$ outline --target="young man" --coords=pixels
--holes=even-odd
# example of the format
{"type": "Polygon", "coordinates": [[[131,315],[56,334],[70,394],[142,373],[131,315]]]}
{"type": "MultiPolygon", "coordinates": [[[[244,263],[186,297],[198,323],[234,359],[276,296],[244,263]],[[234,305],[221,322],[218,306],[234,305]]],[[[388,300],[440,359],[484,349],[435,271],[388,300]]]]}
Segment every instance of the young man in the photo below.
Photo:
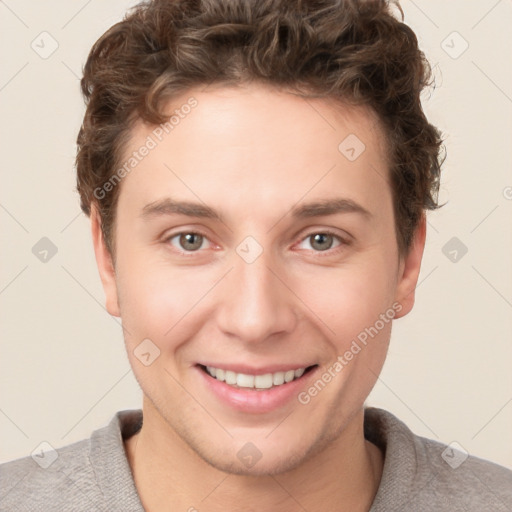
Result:
{"type": "Polygon", "coordinates": [[[2,510],[209,511],[241,510],[267,511],[512,510],[512,471],[414,435],[402,422],[384,410],[363,407],[385,361],[393,321],[412,310],[425,239],[425,210],[435,208],[440,166],[440,135],[423,114],[419,95],[428,80],[428,66],[410,29],[393,16],[386,1],[156,1],[141,4],[122,22],[111,28],[92,48],[81,84],[88,106],[78,140],[78,187],[84,212],[90,215],[94,248],[110,314],[121,317],[128,356],[144,394],[143,411],[123,411],[88,440],[60,449],[58,459],[45,470],[28,458],[4,465],[2,510]]]}

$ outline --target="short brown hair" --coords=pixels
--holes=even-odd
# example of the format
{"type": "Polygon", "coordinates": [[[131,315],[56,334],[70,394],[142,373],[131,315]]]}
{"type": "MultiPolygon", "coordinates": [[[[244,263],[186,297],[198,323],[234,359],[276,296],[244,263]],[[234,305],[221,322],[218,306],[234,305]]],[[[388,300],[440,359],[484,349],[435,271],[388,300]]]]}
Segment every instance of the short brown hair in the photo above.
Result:
{"type": "Polygon", "coordinates": [[[104,237],[111,253],[114,248],[112,237],[116,206],[120,187],[109,187],[109,193],[95,194],[115,173],[131,129],[138,118],[155,125],[167,120],[163,110],[169,100],[195,86],[214,83],[230,85],[258,82],[297,92],[304,97],[324,97],[355,105],[367,105],[376,112],[383,126],[389,153],[391,190],[393,194],[397,241],[401,252],[407,251],[424,210],[437,208],[442,142],[439,131],[426,120],[420,101],[420,92],[430,82],[431,70],[413,31],[393,15],[389,1],[381,0],[154,0],[141,3],[128,12],[124,20],[111,27],[93,46],[87,60],[81,85],[87,108],[77,141],[77,185],[83,211],[89,216],[92,202],[99,210],[104,237]]]}

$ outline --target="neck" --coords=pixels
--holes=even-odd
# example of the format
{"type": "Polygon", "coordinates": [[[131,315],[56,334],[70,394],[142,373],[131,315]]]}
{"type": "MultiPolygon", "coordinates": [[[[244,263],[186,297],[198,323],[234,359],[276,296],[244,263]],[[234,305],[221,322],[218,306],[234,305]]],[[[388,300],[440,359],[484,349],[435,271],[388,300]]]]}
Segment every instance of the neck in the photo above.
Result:
{"type": "Polygon", "coordinates": [[[379,448],[364,439],[362,408],[335,441],[291,471],[277,475],[253,476],[229,474],[212,467],[203,460],[169,427],[150,403],[145,399],[143,411],[144,422],[141,431],[125,441],[126,452],[138,492],[145,509],[152,512],[159,512],[175,510],[206,510],[213,512],[226,511],[226,504],[236,504],[237,509],[288,512],[303,508],[311,512],[328,510],[369,511],[379,485],[383,466],[383,457],[379,448]]]}

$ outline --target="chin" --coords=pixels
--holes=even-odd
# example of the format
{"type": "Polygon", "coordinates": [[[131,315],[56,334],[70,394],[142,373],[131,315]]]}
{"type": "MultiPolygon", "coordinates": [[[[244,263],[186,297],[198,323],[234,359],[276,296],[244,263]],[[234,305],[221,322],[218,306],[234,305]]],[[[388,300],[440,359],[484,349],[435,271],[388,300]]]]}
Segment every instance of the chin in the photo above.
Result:
{"type": "Polygon", "coordinates": [[[231,475],[260,477],[269,476],[276,476],[293,470],[299,466],[303,461],[303,457],[296,455],[292,457],[285,455],[281,456],[274,454],[271,460],[265,459],[264,455],[253,465],[246,464],[242,461],[233,462],[232,456],[227,459],[219,455],[203,455],[199,453],[197,454],[208,464],[218,470],[231,475]]]}
{"type": "Polygon", "coordinates": [[[186,440],[188,444],[204,462],[218,470],[234,475],[261,477],[266,476],[275,476],[292,471],[309,461],[319,454],[332,443],[335,433],[330,436],[323,434],[320,438],[307,440],[302,437],[297,444],[286,443],[274,446],[262,437],[260,442],[256,440],[253,444],[249,441],[231,440],[219,450],[212,452],[212,445],[202,444],[198,446],[192,439],[186,440]]]}

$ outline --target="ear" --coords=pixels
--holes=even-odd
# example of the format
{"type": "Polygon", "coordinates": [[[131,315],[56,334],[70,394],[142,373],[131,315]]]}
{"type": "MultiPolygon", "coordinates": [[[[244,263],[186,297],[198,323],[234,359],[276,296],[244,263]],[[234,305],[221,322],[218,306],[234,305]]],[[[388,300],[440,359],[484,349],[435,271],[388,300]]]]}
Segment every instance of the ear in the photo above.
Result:
{"type": "Polygon", "coordinates": [[[420,222],[415,232],[410,248],[405,256],[401,256],[399,269],[398,282],[395,299],[403,307],[395,316],[395,318],[403,317],[411,311],[414,305],[415,297],[415,291],[420,271],[426,236],[426,220],[425,215],[422,215],[420,222]]]}
{"type": "Polygon", "coordinates": [[[114,316],[120,317],[120,313],[115,275],[115,269],[112,261],[112,257],[106,245],[101,227],[101,220],[100,215],[96,207],[92,204],[90,217],[91,223],[91,227],[92,237],[96,260],[99,272],[106,298],[106,308],[109,313],[114,316]]]}

